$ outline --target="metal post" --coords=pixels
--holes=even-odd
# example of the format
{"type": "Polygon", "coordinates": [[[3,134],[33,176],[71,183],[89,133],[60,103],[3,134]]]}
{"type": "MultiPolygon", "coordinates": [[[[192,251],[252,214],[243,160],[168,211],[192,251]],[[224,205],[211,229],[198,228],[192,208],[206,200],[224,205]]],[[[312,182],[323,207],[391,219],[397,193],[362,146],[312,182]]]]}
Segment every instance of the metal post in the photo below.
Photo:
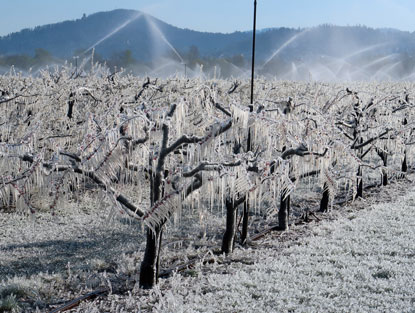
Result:
{"type": "Polygon", "coordinates": [[[256,35],[256,18],[257,4],[257,0],[254,0],[254,13],[253,32],[253,38],[252,57],[252,63],[251,82],[251,99],[250,103],[251,103],[250,110],[252,113],[253,109],[254,95],[253,96],[254,90],[254,82],[255,62],[255,55],[256,35]]]}
{"type": "MultiPolygon", "coordinates": [[[[249,108],[252,113],[254,109],[253,102],[254,81],[255,59],[255,49],[256,27],[256,13],[257,1],[255,0],[254,3],[254,14],[253,37],[252,61],[251,91],[251,99],[249,108]]],[[[247,195],[247,198],[244,204],[243,213],[241,240],[243,245],[247,243],[246,242],[248,237],[249,211],[250,210],[249,203],[249,195],[247,195]]],[[[251,130],[248,126],[247,147],[247,151],[252,151],[252,145],[251,130]]]]}

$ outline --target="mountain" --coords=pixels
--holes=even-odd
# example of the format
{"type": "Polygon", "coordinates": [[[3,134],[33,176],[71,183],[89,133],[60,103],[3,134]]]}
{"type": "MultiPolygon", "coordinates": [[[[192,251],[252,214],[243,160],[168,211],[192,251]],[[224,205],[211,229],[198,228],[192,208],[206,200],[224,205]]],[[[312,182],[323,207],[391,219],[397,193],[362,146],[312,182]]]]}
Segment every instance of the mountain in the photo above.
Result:
{"type": "MultiPolygon", "coordinates": [[[[131,50],[135,59],[146,61],[150,60],[153,56],[161,51],[170,49],[164,40],[163,35],[170,44],[181,53],[188,51],[191,46],[196,46],[202,56],[211,56],[215,57],[242,54],[249,57],[251,50],[251,42],[252,32],[236,32],[228,34],[201,32],[176,27],[138,11],[118,9],[113,11],[96,13],[80,19],[26,29],[0,38],[0,55],[26,54],[33,55],[37,48],[42,48],[58,58],[70,58],[80,51],[88,49],[94,46],[97,53],[107,58],[115,53],[126,50],[131,50]]],[[[334,54],[345,51],[349,52],[362,46],[380,43],[393,44],[396,51],[413,51],[415,46],[415,38],[413,34],[390,29],[381,29],[377,30],[365,27],[343,27],[324,25],[319,27],[308,29],[288,50],[291,56],[294,50],[295,57],[304,57],[304,54],[334,54]]],[[[279,28],[268,28],[258,32],[258,57],[265,58],[290,38],[305,31],[301,29],[279,28]]]]}
{"type": "Polygon", "coordinates": [[[0,38],[0,55],[25,54],[34,54],[37,48],[45,49],[55,56],[61,58],[69,58],[81,50],[88,49],[96,44],[96,52],[107,58],[117,52],[129,49],[133,52],[133,56],[137,59],[147,61],[153,57],[155,49],[164,50],[169,46],[164,42],[163,36],[169,41],[174,48],[181,52],[186,51],[193,45],[197,47],[202,55],[220,55],[225,47],[231,42],[239,42],[249,38],[249,34],[238,32],[231,34],[210,33],[193,31],[188,29],[181,29],[165,23],[155,18],[137,11],[120,9],[109,12],[100,12],[81,19],[36,27],[32,29],[26,29],[0,38]]]}
{"type": "MultiPolygon", "coordinates": [[[[120,58],[129,59],[148,64],[162,57],[168,57],[180,63],[187,62],[191,58],[201,64],[202,60],[224,60],[242,67],[247,65],[251,54],[252,44],[252,32],[217,33],[201,32],[176,27],[139,11],[119,9],[113,11],[96,13],[80,19],[26,29],[0,38],[0,59],[20,55],[20,62],[31,64],[27,56],[34,56],[39,60],[50,60],[52,56],[58,59],[70,59],[77,55],[87,55],[94,49],[96,57],[105,60],[120,58]]],[[[374,29],[363,26],[350,26],[344,27],[329,25],[323,25],[312,28],[304,29],[282,28],[270,28],[257,31],[257,61],[262,64],[259,73],[290,71],[308,73],[312,65],[318,64],[324,67],[330,66],[330,71],[337,73],[346,67],[356,66],[368,68],[372,72],[377,72],[380,68],[394,65],[394,70],[399,67],[412,69],[415,65],[415,34],[393,29],[374,29]],[[398,62],[402,64],[393,65],[398,62]]]]}

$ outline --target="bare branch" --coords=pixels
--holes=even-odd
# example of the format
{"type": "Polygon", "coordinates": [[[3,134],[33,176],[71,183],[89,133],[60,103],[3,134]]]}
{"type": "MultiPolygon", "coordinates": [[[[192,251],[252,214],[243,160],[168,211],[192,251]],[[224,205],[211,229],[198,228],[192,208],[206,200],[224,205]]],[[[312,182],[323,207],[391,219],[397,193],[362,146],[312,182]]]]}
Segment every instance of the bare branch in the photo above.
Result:
{"type": "Polygon", "coordinates": [[[228,91],[228,95],[229,95],[235,92],[238,87],[239,87],[240,83],[237,81],[236,80],[228,91]]]}
{"type": "Polygon", "coordinates": [[[304,156],[310,155],[320,157],[324,157],[328,151],[328,148],[326,148],[323,153],[314,152],[310,151],[312,152],[306,152],[305,151],[304,156]]]}
{"type": "Polygon", "coordinates": [[[6,99],[0,100],[0,104],[6,103],[14,100],[20,97],[23,97],[28,98],[38,96],[38,94],[30,95],[28,95],[18,94],[10,98],[6,99]]]}
{"type": "Polygon", "coordinates": [[[362,159],[371,151],[372,147],[371,145],[365,152],[361,154],[360,159],[362,159]]]}
{"type": "Polygon", "coordinates": [[[338,126],[339,127],[337,127],[344,136],[350,140],[355,140],[355,138],[354,138],[350,135],[345,132],[342,128],[338,126]]]}
{"type": "Polygon", "coordinates": [[[73,153],[71,153],[62,151],[58,153],[60,153],[60,155],[68,156],[66,157],[68,157],[80,163],[82,161],[80,157],[73,153]]]}
{"type": "Polygon", "coordinates": [[[193,182],[188,186],[184,192],[184,197],[186,198],[193,192],[197,190],[201,187],[203,183],[202,179],[202,175],[201,174],[197,174],[193,177],[195,178],[193,182]]]}
{"type": "MultiPolygon", "coordinates": [[[[310,171],[302,174],[298,177],[299,180],[305,178],[317,175],[319,175],[321,171],[319,170],[312,170],[314,171],[310,171]]],[[[294,182],[298,179],[296,177],[292,176],[291,175],[290,179],[293,183],[294,182]]]]}
{"type": "MultiPolygon", "coordinates": [[[[94,171],[87,171],[82,169],[75,165],[69,166],[61,166],[57,165],[59,166],[55,166],[54,171],[60,172],[72,169],[75,173],[80,174],[93,180],[97,185],[103,189],[108,190],[115,194],[118,194],[111,187],[106,185],[98,175],[96,175],[94,171]]],[[[119,194],[116,198],[117,201],[136,214],[141,217],[144,215],[144,212],[134,205],[123,195],[119,194]]],[[[4,184],[9,184],[28,177],[32,170],[28,169],[19,177],[3,183],[4,184]]],[[[34,163],[34,157],[30,155],[26,154],[21,157],[22,160],[30,163],[34,163]]],[[[81,159],[77,156],[71,153],[61,152],[61,154],[69,157],[77,161],[77,162],[81,162],[81,159]]],[[[47,163],[43,163],[43,167],[44,166],[52,168],[52,165],[47,163]]]]}
{"type": "Polygon", "coordinates": [[[307,151],[308,151],[307,147],[305,147],[302,143],[300,146],[294,149],[289,149],[283,152],[281,156],[281,158],[285,160],[293,155],[302,156],[304,156],[307,151]]]}
{"type": "Polygon", "coordinates": [[[146,88],[147,89],[151,83],[150,78],[148,77],[146,82],[142,85],[142,89],[139,92],[135,97],[135,101],[139,101],[138,100],[142,95],[146,88]]]}
{"type": "Polygon", "coordinates": [[[324,157],[328,151],[327,147],[323,153],[321,153],[308,151],[307,147],[305,145],[301,144],[300,145],[300,146],[294,149],[289,149],[283,152],[281,156],[281,158],[285,160],[294,155],[301,156],[301,157],[311,155],[319,157],[324,157]]]}
{"type": "Polygon", "coordinates": [[[356,143],[355,141],[351,147],[351,149],[359,149],[375,141],[383,136],[387,134],[392,130],[390,129],[388,129],[379,135],[375,137],[373,137],[360,144],[356,145],[357,141],[356,143]]]}
{"type": "Polygon", "coordinates": [[[202,171],[220,171],[225,167],[236,167],[240,165],[241,165],[241,161],[236,161],[238,162],[230,163],[212,163],[204,162],[192,170],[187,172],[183,172],[183,177],[191,177],[198,173],[202,171]]]}
{"type": "MultiPolygon", "coordinates": [[[[117,194],[112,188],[108,186],[92,171],[86,171],[78,167],[73,167],[74,172],[80,174],[89,178],[93,180],[97,185],[106,190],[110,190],[112,193],[117,194]]],[[[124,195],[120,194],[115,199],[131,211],[138,215],[140,217],[144,216],[144,212],[142,211],[128,200],[124,195]]]]}
{"type": "Polygon", "coordinates": [[[233,115],[229,112],[229,111],[224,108],[223,107],[221,104],[215,102],[214,105],[215,107],[221,111],[226,115],[230,117],[233,115]]]}
{"type": "Polygon", "coordinates": [[[356,125],[350,124],[343,121],[339,121],[334,124],[344,126],[351,129],[357,128],[356,127],[356,125]]]}
{"type": "Polygon", "coordinates": [[[167,117],[170,117],[170,119],[173,115],[177,107],[177,106],[176,104],[172,104],[170,108],[170,110],[167,115],[167,117]]]}
{"type": "Polygon", "coordinates": [[[149,138],[149,132],[147,127],[144,128],[145,133],[145,137],[144,138],[136,139],[132,141],[132,145],[133,149],[137,146],[141,144],[144,144],[149,138]]]}
{"type": "Polygon", "coordinates": [[[174,151],[181,146],[185,144],[194,144],[199,143],[197,144],[202,144],[210,139],[218,136],[231,128],[232,124],[232,120],[228,120],[227,122],[222,124],[216,131],[211,132],[205,136],[201,137],[184,135],[177,140],[163,151],[164,154],[167,155],[174,151]]]}

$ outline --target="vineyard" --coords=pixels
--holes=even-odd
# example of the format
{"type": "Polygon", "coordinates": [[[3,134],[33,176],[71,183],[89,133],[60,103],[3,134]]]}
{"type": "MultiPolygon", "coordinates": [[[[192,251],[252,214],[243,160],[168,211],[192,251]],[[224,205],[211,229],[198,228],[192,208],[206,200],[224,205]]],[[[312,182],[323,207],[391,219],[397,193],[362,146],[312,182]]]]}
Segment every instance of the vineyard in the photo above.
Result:
{"type": "MultiPolygon", "coordinates": [[[[33,220],[31,226],[16,222],[13,231],[3,230],[4,237],[21,235],[26,244],[36,235],[36,225],[52,228],[42,242],[59,238],[59,225],[44,222],[45,218],[60,220],[70,215],[77,227],[64,229],[71,236],[79,232],[79,245],[98,227],[107,241],[100,244],[112,259],[94,257],[87,253],[74,264],[75,258],[61,260],[53,265],[47,261],[35,271],[11,268],[11,259],[0,260],[0,297],[30,311],[37,307],[51,310],[61,305],[58,294],[71,299],[83,294],[89,299],[105,294],[127,294],[135,288],[160,292],[158,284],[167,278],[177,279],[177,275],[193,275],[197,266],[216,266],[217,262],[231,262],[234,253],[240,262],[250,264],[240,254],[254,246],[256,241],[275,233],[284,234],[296,225],[317,222],[346,203],[365,198],[369,190],[376,189],[378,199],[387,198],[383,187],[406,179],[413,160],[415,139],[413,83],[364,83],[332,84],[258,80],[255,89],[255,103],[250,105],[249,82],[174,78],[162,80],[143,79],[121,73],[111,74],[97,67],[84,77],[74,77],[70,69],[45,71],[38,77],[26,77],[12,72],[0,77],[0,207],[1,222],[33,220]],[[49,271],[65,271],[67,285],[51,273],[42,278],[53,291],[31,293],[17,283],[18,276],[33,275],[49,271]],[[99,269],[95,284],[90,284],[93,271],[99,269]],[[84,221],[89,232],[80,230],[84,221]],[[12,284],[17,291],[7,292],[12,284]],[[128,251],[122,251],[122,245],[128,246],[128,251]]],[[[2,242],[0,248],[8,253],[8,245],[2,242]]]]}

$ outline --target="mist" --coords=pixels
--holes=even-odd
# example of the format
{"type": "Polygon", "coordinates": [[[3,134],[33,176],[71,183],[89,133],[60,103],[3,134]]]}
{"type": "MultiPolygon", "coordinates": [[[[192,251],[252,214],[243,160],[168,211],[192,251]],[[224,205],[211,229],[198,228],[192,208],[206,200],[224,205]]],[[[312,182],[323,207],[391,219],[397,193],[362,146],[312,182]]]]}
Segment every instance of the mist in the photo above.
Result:
{"type": "MultiPolygon", "coordinates": [[[[246,79],[250,78],[252,32],[240,32],[229,34],[202,33],[174,27],[141,12],[129,10],[116,10],[111,12],[99,13],[71,22],[45,26],[4,38],[0,38],[0,45],[6,38],[9,44],[2,49],[6,51],[0,57],[0,72],[7,73],[12,65],[24,75],[35,75],[41,70],[55,70],[56,68],[68,66],[73,69],[75,76],[87,75],[92,69],[99,67],[111,73],[120,72],[140,76],[167,78],[176,76],[190,78],[213,79],[246,79]],[[39,37],[40,48],[36,48],[34,55],[17,53],[23,49],[21,42],[27,38],[39,37]],[[88,27],[88,32],[82,36],[71,30],[76,29],[84,31],[84,27],[88,27]],[[13,36],[19,39],[17,46],[19,50],[13,50],[13,36]],[[54,41],[48,41],[49,31],[56,35],[54,41]]],[[[256,76],[268,79],[303,81],[341,82],[346,81],[411,81],[415,79],[415,34],[391,29],[374,29],[363,26],[343,27],[331,25],[321,25],[315,27],[302,29],[284,28],[274,28],[258,31],[257,38],[256,76]]]]}

